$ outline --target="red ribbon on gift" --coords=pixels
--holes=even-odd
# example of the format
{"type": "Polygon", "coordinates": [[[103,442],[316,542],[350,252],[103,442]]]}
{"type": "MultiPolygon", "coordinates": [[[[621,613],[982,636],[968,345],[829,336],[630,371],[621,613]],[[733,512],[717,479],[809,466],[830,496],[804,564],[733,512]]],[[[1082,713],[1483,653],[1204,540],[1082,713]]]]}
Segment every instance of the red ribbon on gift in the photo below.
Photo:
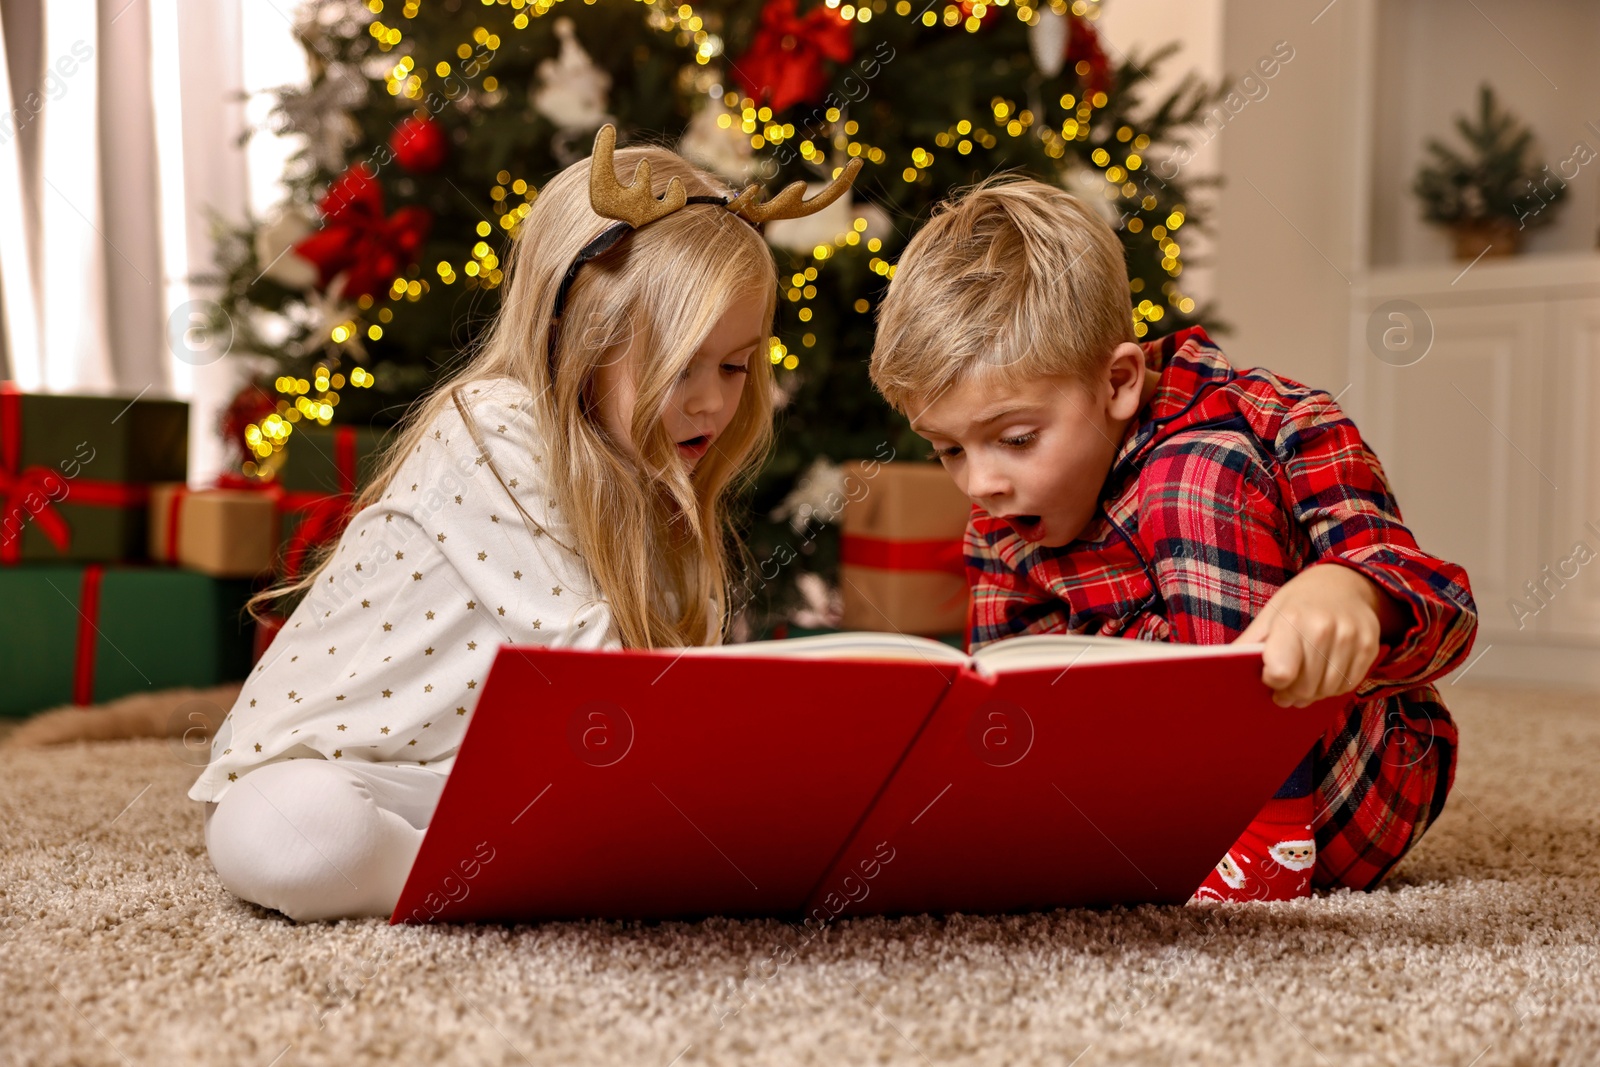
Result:
{"type": "Polygon", "coordinates": [[[846,533],[841,535],[840,563],[888,570],[948,573],[965,577],[965,565],[962,540],[898,540],[846,533]]]}
{"type": "Polygon", "coordinates": [[[97,625],[103,566],[99,564],[90,564],[85,567],[82,577],[78,607],[79,621],[76,644],[73,690],[73,702],[81,707],[93,704],[95,657],[99,632],[97,625]]]}
{"type": "MultiPolygon", "coordinates": [[[[301,520],[285,547],[282,558],[284,577],[291,582],[299,577],[307,553],[316,546],[339,537],[347,523],[356,485],[357,467],[356,433],[354,427],[342,426],[334,429],[334,458],[340,491],[334,494],[302,490],[290,491],[275,483],[264,483],[226,474],[218,478],[216,487],[245,489],[266,493],[273,501],[280,516],[301,515],[301,520]]],[[[174,543],[176,524],[174,511],[168,534],[169,552],[174,543]]]]}
{"type": "Polygon", "coordinates": [[[65,487],[60,500],[70,495],[74,504],[111,507],[138,507],[148,504],[148,486],[74,477],[70,483],[52,468],[37,465],[21,468],[22,433],[21,416],[21,390],[13,381],[0,381],[0,565],[16,564],[21,558],[22,532],[31,515],[40,530],[61,553],[70,547],[70,527],[55,506],[57,499],[49,492],[52,485],[65,487]],[[28,507],[28,499],[35,496],[42,502],[36,509],[28,507]]]}

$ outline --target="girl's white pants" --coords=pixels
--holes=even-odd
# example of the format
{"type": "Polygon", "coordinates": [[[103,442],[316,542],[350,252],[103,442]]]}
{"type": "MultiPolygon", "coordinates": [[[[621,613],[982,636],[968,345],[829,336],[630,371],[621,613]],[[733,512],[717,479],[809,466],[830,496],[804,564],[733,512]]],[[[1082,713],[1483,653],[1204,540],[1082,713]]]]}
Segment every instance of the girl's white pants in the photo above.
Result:
{"type": "Polygon", "coordinates": [[[204,838],[214,866],[224,886],[236,896],[302,921],[392,914],[448,775],[422,766],[303,758],[266,764],[241,776],[218,802],[206,804],[204,838]]]}

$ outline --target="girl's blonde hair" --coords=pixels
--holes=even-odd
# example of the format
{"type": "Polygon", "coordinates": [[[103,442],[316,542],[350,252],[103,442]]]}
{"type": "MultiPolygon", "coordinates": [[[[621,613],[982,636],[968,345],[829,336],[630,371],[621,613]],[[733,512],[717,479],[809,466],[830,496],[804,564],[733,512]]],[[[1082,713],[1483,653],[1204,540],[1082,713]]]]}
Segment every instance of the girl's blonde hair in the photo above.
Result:
{"type": "MultiPolygon", "coordinates": [[[[717,321],[739,300],[763,301],[761,321],[769,334],[776,305],[776,262],[762,237],[752,226],[716,205],[692,205],[642,227],[579,271],[565,303],[551,378],[545,347],[557,288],[581,247],[610,223],[589,206],[589,160],[570,165],[539,191],[506,259],[501,308],[468,362],[408,411],[370,482],[355,495],[353,513],[380,500],[428,427],[453,404],[452,390],[465,384],[506,376],[528,385],[545,439],[545,471],[567,531],[608,606],[617,637],[629,648],[683,647],[713,642],[726,626],[732,576],[730,499],[757,471],[771,444],[775,388],[765,342],[757,348],[736,413],[692,472],[685,468],[662,420],[674,386],[717,321]],[[636,392],[629,431],[633,448],[609,438],[599,420],[596,376],[600,366],[629,358],[636,392]]],[[[616,150],[616,169],[628,181],[641,160],[650,162],[653,193],[659,196],[676,176],[690,195],[732,195],[729,186],[662,147],[642,146],[616,150]]],[[[325,567],[334,547],[326,544],[308,574],[253,597],[250,608],[309,590],[325,567]]]]}
{"type": "Polygon", "coordinates": [[[1116,233],[1090,207],[1062,189],[1030,179],[1002,173],[939,205],[902,254],[879,312],[869,377],[891,405],[904,412],[911,403],[925,403],[973,372],[993,372],[1009,383],[1062,374],[1083,381],[1096,375],[1118,344],[1134,340],[1125,254],[1116,233]]]}

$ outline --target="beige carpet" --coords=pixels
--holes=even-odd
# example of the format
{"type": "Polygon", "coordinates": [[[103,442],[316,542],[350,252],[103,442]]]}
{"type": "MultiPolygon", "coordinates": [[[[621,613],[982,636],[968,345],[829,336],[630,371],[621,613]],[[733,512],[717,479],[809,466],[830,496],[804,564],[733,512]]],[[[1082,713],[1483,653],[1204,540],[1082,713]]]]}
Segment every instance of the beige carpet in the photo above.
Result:
{"type": "Polygon", "coordinates": [[[1600,698],[1465,688],[1448,692],[1466,737],[1456,791],[1441,820],[1383,890],[1281,904],[841,922],[775,973],[762,963],[795,934],[780,921],[639,925],[595,923],[513,928],[391,928],[378,920],[301,927],[229,897],[203,851],[199,808],[182,797],[195,772],[172,741],[114,741],[0,752],[0,1062],[39,1064],[517,1064],[1117,1064],[1344,1065],[1348,1064],[1587,1065],[1600,1062],[1600,698]]]}

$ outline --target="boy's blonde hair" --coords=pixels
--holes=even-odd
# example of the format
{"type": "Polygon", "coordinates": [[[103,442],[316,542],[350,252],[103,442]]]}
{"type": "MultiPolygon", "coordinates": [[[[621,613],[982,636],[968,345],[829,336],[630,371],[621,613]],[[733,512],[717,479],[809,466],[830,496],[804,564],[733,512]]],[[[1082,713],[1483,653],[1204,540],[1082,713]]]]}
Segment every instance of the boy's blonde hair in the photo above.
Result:
{"type": "Polygon", "coordinates": [[[1085,381],[1095,377],[1116,345],[1134,340],[1123,246],[1110,226],[1087,205],[1060,188],[1011,174],[990,178],[939,206],[903,252],[880,310],[870,366],[871,380],[892,406],[904,413],[912,403],[925,404],[971,373],[998,373],[1008,383],[1061,374],[1085,381]]]}
{"type": "MultiPolygon", "coordinates": [[[[716,205],[694,205],[633,231],[613,249],[583,266],[568,294],[551,377],[545,346],[558,286],[580,249],[613,220],[599,217],[590,206],[588,158],[567,167],[540,190],[506,258],[501,308],[465,365],[409,410],[372,479],[355,497],[352,513],[380,500],[430,424],[453,405],[453,388],[506,375],[526,384],[532,394],[551,489],[582,559],[607,603],[617,636],[629,649],[705,645],[724,629],[733,569],[729,555],[731,498],[758,470],[770,447],[775,388],[766,343],[757,348],[736,414],[692,472],[685,469],[662,421],[674,385],[719,319],[737,301],[761,301],[764,329],[770,334],[778,288],[773,253],[755,228],[716,205]],[[596,371],[633,351],[636,394],[630,431],[633,450],[608,437],[599,419],[596,371]]],[[[650,162],[653,193],[661,196],[672,177],[681,180],[689,195],[731,196],[737,190],[664,148],[642,146],[616,150],[614,167],[626,179],[642,159],[650,162]]],[[[305,576],[253,598],[250,607],[312,588],[333,552],[329,544],[305,576]]]]}

